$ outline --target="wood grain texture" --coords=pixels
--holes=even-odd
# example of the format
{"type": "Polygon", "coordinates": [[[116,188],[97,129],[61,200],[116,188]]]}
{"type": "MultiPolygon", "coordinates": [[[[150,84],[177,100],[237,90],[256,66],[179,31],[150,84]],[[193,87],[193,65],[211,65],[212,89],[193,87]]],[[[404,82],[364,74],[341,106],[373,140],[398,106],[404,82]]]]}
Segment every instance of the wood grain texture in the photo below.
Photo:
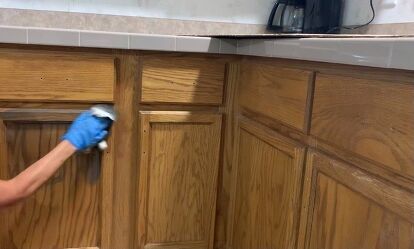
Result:
{"type": "Polygon", "coordinates": [[[235,154],[238,168],[234,170],[234,180],[236,184],[233,195],[232,214],[229,226],[230,235],[228,248],[240,249],[249,248],[295,248],[300,210],[300,196],[305,148],[301,145],[281,136],[265,127],[247,119],[242,119],[240,124],[238,150],[235,154]]]}
{"type": "Polygon", "coordinates": [[[242,65],[240,80],[240,90],[239,101],[241,106],[251,111],[259,113],[283,122],[306,133],[307,133],[309,108],[312,87],[313,73],[310,71],[283,68],[257,63],[249,63],[247,62],[242,65]]]}
{"type": "Polygon", "coordinates": [[[311,184],[305,184],[306,188],[310,189],[309,194],[303,196],[309,199],[304,201],[309,207],[308,217],[301,216],[306,219],[307,229],[306,242],[302,244],[311,249],[332,248],[342,249],[353,248],[375,249],[390,248],[406,249],[414,247],[414,193],[377,178],[350,165],[336,161],[328,157],[315,152],[310,152],[309,157],[307,175],[311,180],[311,184]]]}
{"type": "Polygon", "coordinates": [[[140,117],[141,122],[140,169],[139,193],[138,240],[138,248],[146,248],[154,244],[158,244],[157,248],[165,248],[161,245],[170,243],[189,244],[185,248],[200,248],[199,244],[203,242],[204,248],[212,248],[213,244],[214,224],[217,190],[217,179],[220,147],[221,125],[221,114],[202,114],[186,112],[174,112],[141,112],[140,117]],[[191,246],[196,241],[197,245],[191,246]]]}
{"type": "Polygon", "coordinates": [[[175,242],[171,243],[154,243],[148,244],[143,248],[146,249],[203,249],[208,247],[208,244],[204,242],[184,242],[182,243],[178,242],[175,242]]]}
{"type": "Polygon", "coordinates": [[[222,140],[223,148],[221,166],[219,173],[218,184],[217,210],[216,213],[215,236],[214,248],[219,249],[226,247],[227,237],[227,230],[229,217],[230,199],[232,185],[233,155],[234,148],[236,143],[235,138],[238,110],[237,97],[239,81],[240,65],[239,63],[229,63],[226,78],[226,92],[224,105],[221,107],[221,111],[224,115],[222,134],[223,134],[222,140]]]}
{"type": "Polygon", "coordinates": [[[108,102],[113,101],[114,86],[115,78],[114,59],[107,57],[99,57],[72,55],[53,55],[50,53],[37,52],[39,53],[1,53],[0,60],[0,100],[7,101],[41,101],[108,102]]]}
{"type": "Polygon", "coordinates": [[[138,57],[127,53],[117,54],[117,69],[118,75],[116,85],[115,101],[118,115],[117,122],[112,126],[113,141],[112,156],[110,156],[112,163],[107,163],[113,167],[112,174],[112,180],[108,177],[104,179],[106,183],[110,184],[111,189],[108,193],[112,199],[112,204],[110,200],[105,201],[104,207],[106,207],[104,217],[106,226],[102,232],[102,249],[124,249],[134,248],[135,221],[136,217],[135,205],[137,176],[137,151],[138,143],[137,139],[138,135],[138,102],[139,90],[138,85],[140,76],[138,57]]]}
{"type": "Polygon", "coordinates": [[[70,122],[74,120],[82,111],[73,109],[44,109],[22,108],[0,108],[0,119],[10,121],[28,121],[26,120],[35,121],[48,122],[59,121],[63,122],[64,121],[70,122]]]}
{"type": "Polygon", "coordinates": [[[225,73],[225,61],[202,56],[183,57],[181,56],[147,56],[142,59],[142,89],[141,102],[146,103],[164,103],[199,104],[218,105],[222,103],[223,99],[223,89],[225,73]]]}
{"type": "MultiPolygon", "coordinates": [[[[99,209],[100,203],[99,195],[100,165],[100,153],[95,150],[88,154],[78,154],[66,161],[64,166],[34,195],[18,205],[8,208],[0,214],[4,222],[0,228],[0,248],[38,249],[79,247],[99,245],[100,213],[99,209]]],[[[51,150],[60,140],[67,128],[67,122],[27,122],[4,121],[2,126],[3,130],[0,134],[1,170],[0,178],[9,179],[15,176],[51,150]]]]}
{"type": "Polygon", "coordinates": [[[406,83],[381,81],[377,80],[362,79],[354,77],[342,77],[331,75],[318,75],[316,81],[314,106],[313,110],[311,134],[340,148],[354,153],[404,176],[414,179],[414,85],[406,83]]]}

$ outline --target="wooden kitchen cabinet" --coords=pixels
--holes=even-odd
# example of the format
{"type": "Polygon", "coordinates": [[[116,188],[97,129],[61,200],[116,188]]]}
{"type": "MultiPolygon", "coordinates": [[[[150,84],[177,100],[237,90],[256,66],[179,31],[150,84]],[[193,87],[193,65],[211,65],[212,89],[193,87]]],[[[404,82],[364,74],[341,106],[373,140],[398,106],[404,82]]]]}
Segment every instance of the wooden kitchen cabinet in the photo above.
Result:
{"type": "MultiPolygon", "coordinates": [[[[0,248],[39,249],[91,247],[99,246],[101,233],[100,223],[102,214],[100,193],[107,189],[100,184],[104,173],[102,167],[102,154],[96,150],[92,150],[89,154],[79,153],[68,160],[65,164],[46,184],[27,200],[0,212],[1,223],[0,230],[0,248]]],[[[17,175],[26,168],[46,154],[58,144],[68,125],[82,110],[64,109],[34,109],[12,108],[0,110],[0,179],[9,179],[17,175]]]]}
{"type": "Polygon", "coordinates": [[[180,111],[141,111],[140,116],[140,163],[139,198],[138,203],[139,211],[137,227],[137,244],[139,249],[175,248],[204,249],[213,248],[214,225],[217,190],[217,179],[219,163],[222,114],[216,114],[180,111]]]}
{"type": "Polygon", "coordinates": [[[409,249],[414,247],[414,194],[408,190],[381,179],[346,163],[338,161],[317,152],[311,151],[308,155],[308,161],[304,191],[304,205],[301,226],[301,248],[314,249],[328,249],[332,248],[339,249],[357,248],[372,249],[409,249]]]}
{"type": "Polygon", "coordinates": [[[0,49],[0,179],[13,177],[53,148],[77,114],[96,103],[114,104],[119,114],[109,136],[109,148],[104,152],[79,153],[66,162],[65,166],[33,196],[26,201],[0,212],[0,249],[98,248],[105,249],[324,249],[394,249],[414,249],[414,156],[413,72],[380,69],[324,63],[253,57],[133,51],[73,49],[51,47],[37,48],[0,49]]]}
{"type": "Polygon", "coordinates": [[[253,121],[243,118],[239,123],[237,147],[235,153],[234,172],[232,181],[234,182],[232,209],[230,217],[228,249],[240,249],[263,248],[269,249],[286,248],[295,248],[300,209],[300,197],[305,147],[253,121]]]}
{"type": "MultiPolygon", "coordinates": [[[[2,49],[0,56],[0,179],[11,179],[46,154],[56,146],[74,118],[95,103],[113,103],[115,99],[116,71],[114,57],[110,55],[87,53],[82,54],[65,52],[22,50],[14,50],[2,49]]],[[[105,153],[94,149],[88,153],[78,153],[66,161],[64,166],[32,196],[13,206],[0,211],[0,249],[41,249],[99,247],[108,248],[106,239],[109,235],[107,222],[112,219],[112,183],[112,160],[114,156],[112,142],[113,136],[109,136],[109,148],[105,153]]]]}

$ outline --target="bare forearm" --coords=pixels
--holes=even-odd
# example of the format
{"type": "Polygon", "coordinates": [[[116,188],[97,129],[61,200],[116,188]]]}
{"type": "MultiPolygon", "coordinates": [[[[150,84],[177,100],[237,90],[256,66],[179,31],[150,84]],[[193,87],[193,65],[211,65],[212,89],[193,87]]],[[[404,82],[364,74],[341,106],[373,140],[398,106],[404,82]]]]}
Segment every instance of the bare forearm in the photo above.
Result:
{"type": "Polygon", "coordinates": [[[0,183],[0,189],[3,189],[5,193],[0,199],[0,206],[8,205],[27,197],[33,193],[51,177],[76,150],[74,146],[66,141],[64,141],[59,144],[51,151],[49,153],[22,172],[14,178],[6,182],[0,183]]]}

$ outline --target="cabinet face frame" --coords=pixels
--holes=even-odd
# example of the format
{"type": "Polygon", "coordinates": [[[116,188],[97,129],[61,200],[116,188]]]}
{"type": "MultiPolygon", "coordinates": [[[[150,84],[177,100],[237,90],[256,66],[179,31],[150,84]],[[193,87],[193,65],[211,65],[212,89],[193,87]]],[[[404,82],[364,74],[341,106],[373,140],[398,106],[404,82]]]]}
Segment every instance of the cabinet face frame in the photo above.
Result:
{"type": "Polygon", "coordinates": [[[336,181],[340,184],[372,201],[376,204],[407,220],[414,220],[414,193],[386,181],[378,178],[354,166],[330,158],[314,150],[310,150],[307,155],[307,161],[303,191],[303,203],[301,213],[301,219],[299,233],[298,249],[309,249],[311,237],[314,211],[316,199],[316,192],[318,175],[321,174],[336,181]]]}
{"type": "Polygon", "coordinates": [[[135,244],[138,249],[157,249],[161,248],[174,249],[188,248],[189,249],[200,249],[213,248],[214,240],[214,233],[217,191],[217,182],[220,159],[221,136],[222,114],[217,114],[187,111],[139,111],[140,136],[139,139],[140,143],[139,148],[139,170],[140,174],[139,178],[139,189],[137,201],[138,214],[136,227],[137,227],[135,244]],[[217,155],[216,168],[213,177],[215,182],[211,182],[215,194],[211,201],[212,208],[209,216],[211,217],[208,229],[208,241],[200,241],[156,243],[147,242],[148,230],[148,219],[149,185],[150,158],[151,156],[150,150],[151,146],[151,124],[173,124],[199,124],[210,125],[213,129],[217,130],[217,145],[217,155]]]}
{"type": "Polygon", "coordinates": [[[290,186],[293,192],[289,200],[289,205],[291,209],[295,210],[292,218],[288,225],[291,230],[290,234],[286,236],[284,241],[285,245],[284,248],[295,248],[297,237],[297,232],[299,225],[299,219],[300,211],[302,179],[303,175],[304,160],[306,151],[306,147],[303,145],[283,136],[267,127],[260,124],[247,118],[242,116],[240,117],[236,128],[235,145],[233,155],[233,162],[234,168],[232,174],[232,184],[229,217],[227,232],[228,236],[227,247],[229,249],[238,249],[233,247],[234,228],[236,208],[236,201],[238,186],[238,171],[239,165],[238,161],[239,157],[240,141],[240,135],[243,130],[259,140],[270,145],[276,149],[281,151],[292,157],[292,159],[294,170],[294,180],[290,186]]]}
{"type": "MultiPolygon", "coordinates": [[[[25,108],[0,108],[0,154],[5,156],[0,161],[0,176],[6,176],[8,167],[6,133],[6,122],[21,123],[35,123],[40,124],[44,123],[69,124],[84,110],[76,109],[47,109],[25,108]]],[[[112,220],[112,214],[111,210],[112,202],[112,184],[108,184],[112,181],[113,159],[113,136],[108,136],[108,148],[106,152],[102,152],[100,170],[98,189],[98,208],[100,211],[100,215],[98,218],[98,232],[97,236],[98,240],[98,245],[90,245],[85,248],[99,248],[95,246],[101,246],[103,237],[109,236],[110,228],[108,221],[112,220]]],[[[1,219],[4,217],[0,215],[0,222],[6,222],[1,219]]],[[[0,225],[0,231],[2,228],[0,225]]]]}

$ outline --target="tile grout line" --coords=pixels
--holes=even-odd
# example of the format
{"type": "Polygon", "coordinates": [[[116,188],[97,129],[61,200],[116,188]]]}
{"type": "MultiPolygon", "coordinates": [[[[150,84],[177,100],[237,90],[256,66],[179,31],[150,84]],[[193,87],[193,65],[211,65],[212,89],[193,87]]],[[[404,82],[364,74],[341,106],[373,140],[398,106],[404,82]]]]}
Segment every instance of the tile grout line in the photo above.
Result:
{"type": "Polygon", "coordinates": [[[78,46],[80,47],[81,46],[80,41],[80,31],[77,31],[78,35],[78,46]]]}
{"type": "Polygon", "coordinates": [[[394,39],[391,44],[390,49],[389,56],[387,64],[387,68],[391,68],[391,64],[393,56],[394,49],[394,45],[396,41],[394,39]]]}
{"type": "Polygon", "coordinates": [[[222,41],[220,38],[219,43],[219,47],[218,54],[221,54],[221,50],[223,49],[221,49],[222,41]]]}

